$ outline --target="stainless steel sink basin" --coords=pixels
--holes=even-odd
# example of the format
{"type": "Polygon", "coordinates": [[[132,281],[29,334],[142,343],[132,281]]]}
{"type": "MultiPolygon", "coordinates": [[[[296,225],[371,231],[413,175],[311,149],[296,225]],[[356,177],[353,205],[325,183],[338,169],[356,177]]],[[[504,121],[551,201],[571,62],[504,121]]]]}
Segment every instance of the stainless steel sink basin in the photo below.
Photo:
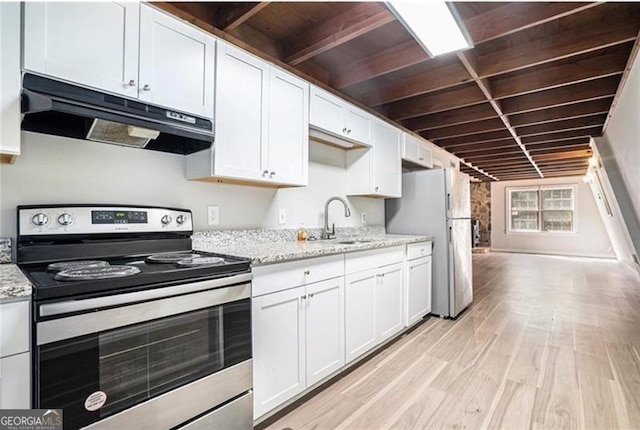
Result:
{"type": "Polygon", "coordinates": [[[337,244],[354,245],[358,244],[369,243],[374,242],[374,240],[368,239],[356,239],[352,240],[344,240],[336,241],[337,244]]]}

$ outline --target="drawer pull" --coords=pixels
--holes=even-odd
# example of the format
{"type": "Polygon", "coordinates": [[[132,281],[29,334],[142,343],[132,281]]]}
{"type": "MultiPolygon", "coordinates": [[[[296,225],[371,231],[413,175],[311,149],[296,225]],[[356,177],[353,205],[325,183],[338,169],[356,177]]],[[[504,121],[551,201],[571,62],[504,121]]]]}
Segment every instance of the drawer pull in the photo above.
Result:
{"type": "Polygon", "coordinates": [[[302,298],[300,299],[304,300],[308,297],[305,295],[304,295],[300,297],[302,298]]]}
{"type": "Polygon", "coordinates": [[[304,273],[304,275],[310,275],[310,270],[305,270],[304,273]]]}
{"type": "Polygon", "coordinates": [[[310,298],[312,298],[314,295],[314,293],[311,293],[307,296],[310,298]]]}

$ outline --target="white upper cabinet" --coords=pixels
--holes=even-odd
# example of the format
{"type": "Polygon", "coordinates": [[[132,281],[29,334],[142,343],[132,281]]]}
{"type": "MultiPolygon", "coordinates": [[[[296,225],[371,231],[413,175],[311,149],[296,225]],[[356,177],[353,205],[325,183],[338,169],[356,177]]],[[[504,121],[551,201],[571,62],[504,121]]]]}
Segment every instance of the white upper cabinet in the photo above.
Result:
{"type": "Polygon", "coordinates": [[[358,108],[335,96],[317,87],[312,86],[310,100],[310,125],[315,128],[322,130],[330,134],[346,140],[358,143],[365,146],[371,146],[371,138],[373,117],[363,110],[358,108]]]}
{"type": "Polygon", "coordinates": [[[149,6],[142,4],[140,11],[140,43],[139,98],[144,101],[208,117],[213,117],[215,39],[207,34],[162,13],[149,6]]]}
{"type": "Polygon", "coordinates": [[[432,151],[425,141],[405,132],[403,135],[403,153],[402,158],[405,160],[422,167],[433,168],[432,151]]]}
{"type": "Polygon", "coordinates": [[[187,178],[204,180],[214,178],[265,183],[277,186],[302,186],[308,183],[308,112],[309,86],[305,81],[274,67],[242,50],[219,41],[217,52],[216,79],[216,91],[215,142],[213,148],[189,155],[187,159],[187,178]]]}
{"type": "Polygon", "coordinates": [[[23,66],[25,70],[49,76],[96,89],[129,97],[173,109],[207,117],[213,117],[215,58],[215,39],[206,33],[144,4],[133,2],[26,2],[24,18],[24,55],[23,66]]]}
{"type": "Polygon", "coordinates": [[[361,195],[392,198],[401,197],[401,163],[400,142],[401,134],[400,130],[382,121],[376,120],[373,125],[373,145],[371,149],[366,148],[350,149],[346,154],[349,182],[349,195],[361,195]]]}
{"type": "Polygon", "coordinates": [[[269,178],[283,183],[298,185],[308,185],[308,151],[309,85],[304,81],[288,73],[272,67],[269,80],[268,111],[268,139],[267,160],[265,165],[269,171],[269,178]]]}
{"type": "Polygon", "coordinates": [[[0,2],[0,9],[0,162],[12,162],[20,152],[20,28],[20,2],[0,2]]]}
{"type": "Polygon", "coordinates": [[[24,69],[102,90],[135,98],[138,97],[138,79],[139,19],[140,3],[104,2],[24,2],[24,69]]]}
{"type": "MultiPolygon", "coordinates": [[[[262,151],[266,149],[267,130],[266,126],[267,106],[265,99],[267,94],[268,72],[266,63],[228,44],[219,43],[217,57],[215,139],[214,148],[215,152],[214,167],[214,175],[249,180],[262,180],[268,178],[268,171],[263,170],[264,159],[262,151]]],[[[193,154],[193,158],[197,158],[200,154],[193,154]]],[[[205,176],[212,172],[203,172],[205,176]]]]}

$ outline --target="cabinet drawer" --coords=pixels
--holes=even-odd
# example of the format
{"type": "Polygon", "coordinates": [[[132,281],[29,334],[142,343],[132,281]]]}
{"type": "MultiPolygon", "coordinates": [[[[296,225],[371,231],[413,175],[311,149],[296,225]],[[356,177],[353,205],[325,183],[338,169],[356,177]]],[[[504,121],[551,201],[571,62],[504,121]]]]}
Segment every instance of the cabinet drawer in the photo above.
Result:
{"type": "Polygon", "coordinates": [[[14,302],[0,304],[0,357],[4,357],[20,353],[29,351],[29,333],[30,321],[29,314],[29,300],[14,302]]]}
{"type": "Polygon", "coordinates": [[[338,254],[321,257],[255,267],[253,269],[252,296],[258,296],[324,280],[344,275],[344,254],[338,254]]]}
{"type": "Polygon", "coordinates": [[[407,244],[407,260],[411,260],[431,255],[432,253],[432,242],[422,242],[418,243],[407,244]]]}
{"type": "Polygon", "coordinates": [[[403,261],[405,257],[405,251],[404,246],[397,246],[388,248],[377,249],[346,254],[345,259],[345,273],[355,273],[366,270],[398,263],[403,261]]]}

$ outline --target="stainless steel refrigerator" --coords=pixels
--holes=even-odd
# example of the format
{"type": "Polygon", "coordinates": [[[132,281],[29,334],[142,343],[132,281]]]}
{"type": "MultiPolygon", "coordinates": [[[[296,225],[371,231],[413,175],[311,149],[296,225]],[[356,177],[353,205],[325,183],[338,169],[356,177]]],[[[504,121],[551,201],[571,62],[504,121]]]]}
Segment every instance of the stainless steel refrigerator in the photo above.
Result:
{"type": "Polygon", "coordinates": [[[402,174],[402,199],[386,199],[386,233],[400,234],[430,235],[434,237],[432,260],[433,273],[432,302],[432,314],[454,318],[471,304],[473,297],[471,247],[470,192],[469,176],[455,169],[435,169],[410,172],[402,174]]]}

